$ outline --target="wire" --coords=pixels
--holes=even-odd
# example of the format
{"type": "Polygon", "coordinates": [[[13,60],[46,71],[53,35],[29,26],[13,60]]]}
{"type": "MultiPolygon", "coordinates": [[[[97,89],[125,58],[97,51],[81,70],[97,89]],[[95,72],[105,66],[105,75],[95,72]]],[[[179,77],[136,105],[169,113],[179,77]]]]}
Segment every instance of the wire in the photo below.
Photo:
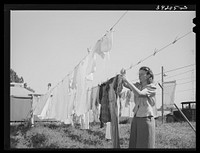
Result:
{"type": "Polygon", "coordinates": [[[181,83],[175,85],[180,85],[189,83],[197,80],[190,80],[192,81],[181,83]]]}
{"type": "MultiPolygon", "coordinates": [[[[164,72],[164,73],[173,71],[185,68],[191,66],[195,65],[196,64],[191,64],[189,65],[177,68],[170,70],[164,72]]],[[[154,76],[160,75],[161,73],[162,72],[154,74],[154,76]]],[[[139,80],[137,79],[133,79],[135,80],[131,80],[134,81],[139,80]]],[[[160,81],[160,80],[159,79],[159,81],[160,81]]]]}
{"type": "Polygon", "coordinates": [[[164,78],[166,79],[176,76],[184,74],[195,70],[194,69],[181,73],[167,77],[168,78],[164,78]]]}
{"type": "MultiPolygon", "coordinates": [[[[82,59],[81,60],[76,66],[75,66],[73,70],[66,75],[62,80],[62,81],[58,82],[51,90],[51,91],[59,85],[60,83],[61,82],[75,70],[78,65],[90,54],[88,54],[82,59]]],[[[110,29],[110,31],[114,28],[125,15],[128,11],[126,11],[118,20],[110,29]]],[[[104,36],[106,35],[105,33],[104,36]]]]}
{"type": "MultiPolygon", "coordinates": [[[[118,23],[125,15],[128,11],[126,11],[118,20],[110,29],[110,32],[118,23]]],[[[71,72],[67,74],[67,76],[71,74],[78,65],[90,54],[87,54],[74,68],[71,72]]],[[[105,35],[105,34],[104,33],[104,35],[105,35]]]]}
{"type": "Polygon", "coordinates": [[[194,89],[188,89],[186,90],[179,90],[176,92],[180,93],[178,92],[183,92],[192,90],[196,90],[194,89]]]}
{"type": "Polygon", "coordinates": [[[111,30],[117,25],[115,24],[119,24],[118,23],[125,15],[128,11],[126,11],[118,20],[110,29],[111,30]]]}
{"type": "Polygon", "coordinates": [[[176,81],[180,80],[191,79],[191,77],[185,77],[187,78],[176,79],[176,81]]]}
{"type": "Polygon", "coordinates": [[[192,64],[190,65],[189,65],[182,67],[174,69],[167,71],[163,72],[166,73],[178,70],[184,68],[189,67],[194,65],[196,64],[192,64]]]}
{"type": "MultiPolygon", "coordinates": [[[[175,91],[175,94],[182,92],[193,90],[197,90],[194,88],[192,89],[180,90],[175,91]]],[[[155,94],[158,95],[162,95],[160,92],[159,94],[155,94]]]]}
{"type": "Polygon", "coordinates": [[[135,66],[141,63],[149,58],[149,57],[154,56],[159,52],[173,44],[174,44],[179,40],[183,38],[189,34],[193,32],[191,31],[189,32],[177,39],[177,38],[176,36],[175,40],[162,48],[158,50],[156,49],[155,48],[154,53],[141,60],[135,64],[133,66],[131,63],[131,66],[129,68],[125,69],[127,71],[131,69],[135,66]]]}

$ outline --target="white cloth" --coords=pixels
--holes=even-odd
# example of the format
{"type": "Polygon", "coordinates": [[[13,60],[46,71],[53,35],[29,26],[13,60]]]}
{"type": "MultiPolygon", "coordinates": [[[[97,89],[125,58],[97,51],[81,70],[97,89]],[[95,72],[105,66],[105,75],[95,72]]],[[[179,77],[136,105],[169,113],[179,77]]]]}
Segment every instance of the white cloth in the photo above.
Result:
{"type": "Polygon", "coordinates": [[[106,131],[105,138],[107,139],[111,139],[111,122],[107,122],[106,125],[106,131]]]}
{"type": "Polygon", "coordinates": [[[89,129],[89,111],[80,116],[80,121],[81,129],[89,129]]]}
{"type": "Polygon", "coordinates": [[[87,112],[86,99],[87,95],[86,97],[86,78],[85,80],[86,73],[86,69],[88,62],[88,57],[87,57],[78,65],[79,69],[78,67],[77,80],[77,86],[75,102],[75,114],[76,112],[77,116],[79,116],[87,112]]]}
{"type": "Polygon", "coordinates": [[[34,100],[33,103],[35,105],[33,111],[33,115],[37,115],[41,114],[42,111],[51,93],[49,90],[47,93],[39,97],[39,99],[35,98],[32,100],[34,100]]]}
{"type": "Polygon", "coordinates": [[[74,113],[75,105],[76,90],[76,83],[74,82],[75,84],[73,88],[73,84],[74,76],[75,71],[72,72],[74,73],[69,74],[67,78],[69,83],[68,90],[69,101],[68,102],[68,107],[66,108],[67,112],[67,116],[69,116],[74,113]]]}
{"type": "Polygon", "coordinates": [[[51,96],[50,94],[45,105],[43,109],[42,110],[41,114],[37,115],[39,119],[48,119],[47,113],[49,108],[49,105],[51,100],[51,96]]]}
{"type": "Polygon", "coordinates": [[[167,108],[168,105],[168,107],[173,105],[174,103],[175,93],[176,81],[168,81],[170,82],[165,82],[163,83],[164,97],[164,104],[167,108]]]}
{"type": "Polygon", "coordinates": [[[58,100],[57,111],[56,119],[60,121],[64,121],[67,118],[68,114],[67,109],[69,105],[69,100],[68,85],[69,87],[68,83],[69,83],[67,78],[66,78],[61,82],[60,87],[58,93],[58,98],[57,96],[58,100]]]}
{"type": "Polygon", "coordinates": [[[52,97],[50,102],[49,105],[47,116],[47,118],[51,119],[55,119],[56,115],[56,104],[57,98],[58,86],[56,86],[52,91],[52,97]]]}
{"type": "Polygon", "coordinates": [[[96,53],[102,57],[103,58],[105,57],[105,53],[110,51],[112,47],[113,40],[112,33],[113,35],[113,31],[111,30],[107,32],[102,38],[97,41],[93,49],[95,53],[96,53]]]}
{"type": "Polygon", "coordinates": [[[88,81],[92,81],[94,78],[94,76],[93,75],[96,70],[96,54],[94,54],[94,50],[93,50],[89,53],[88,58],[88,64],[86,70],[86,78],[88,81]]]}
{"type": "Polygon", "coordinates": [[[77,116],[79,116],[87,112],[88,110],[89,112],[89,108],[90,102],[89,104],[89,99],[87,91],[90,85],[91,81],[88,81],[86,78],[86,69],[88,65],[88,63],[89,57],[87,56],[79,65],[77,76],[77,87],[75,101],[75,114],[76,112],[77,116]]]}

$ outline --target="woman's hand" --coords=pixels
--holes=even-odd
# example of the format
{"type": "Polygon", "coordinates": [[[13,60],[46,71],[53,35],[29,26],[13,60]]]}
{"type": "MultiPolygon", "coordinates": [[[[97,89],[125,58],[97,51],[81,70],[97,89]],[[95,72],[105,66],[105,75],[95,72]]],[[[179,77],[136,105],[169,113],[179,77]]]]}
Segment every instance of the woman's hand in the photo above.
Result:
{"type": "Polygon", "coordinates": [[[125,77],[122,77],[122,80],[123,86],[129,89],[130,89],[129,84],[129,83],[125,77]]]}

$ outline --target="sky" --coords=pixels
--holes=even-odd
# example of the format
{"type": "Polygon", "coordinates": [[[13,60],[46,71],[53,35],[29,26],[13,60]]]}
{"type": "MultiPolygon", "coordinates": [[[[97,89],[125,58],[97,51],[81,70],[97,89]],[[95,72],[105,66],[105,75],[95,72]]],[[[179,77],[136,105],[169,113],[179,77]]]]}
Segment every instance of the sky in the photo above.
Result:
{"type": "MultiPolygon", "coordinates": [[[[24,82],[36,92],[42,94],[46,93],[48,83],[52,83],[52,87],[57,85],[64,77],[71,72],[74,68],[88,53],[86,48],[92,48],[99,39],[114,25],[113,40],[113,45],[107,62],[97,55],[97,69],[94,75],[94,79],[92,83],[94,86],[119,73],[122,68],[128,69],[132,64],[136,66],[126,71],[126,76],[128,80],[134,82],[138,81],[138,71],[141,66],[146,66],[150,67],[155,75],[155,81],[161,82],[161,67],[163,66],[165,74],[164,81],[171,81],[176,80],[175,103],[180,107],[180,102],[184,101],[195,100],[196,96],[196,35],[192,32],[175,43],[171,45],[137,65],[139,61],[154,53],[155,49],[159,50],[172,42],[177,38],[183,36],[192,30],[194,26],[192,19],[197,16],[195,11],[139,11],[129,10],[121,19],[117,24],[118,19],[127,11],[125,10],[116,11],[112,10],[90,10],[65,10],[59,10],[55,11],[47,10],[15,10],[11,12],[11,34],[10,67],[16,72],[18,76],[24,78],[24,82]]],[[[157,87],[157,107],[161,107],[161,88],[157,87]]]]}

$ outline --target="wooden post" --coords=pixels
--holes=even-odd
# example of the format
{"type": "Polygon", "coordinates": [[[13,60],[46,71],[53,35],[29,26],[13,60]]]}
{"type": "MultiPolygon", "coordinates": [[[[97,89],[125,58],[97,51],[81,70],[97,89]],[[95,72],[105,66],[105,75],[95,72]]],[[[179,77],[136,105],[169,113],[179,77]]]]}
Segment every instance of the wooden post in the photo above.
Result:
{"type": "Polygon", "coordinates": [[[193,126],[189,121],[182,111],[178,108],[176,104],[174,103],[175,106],[181,114],[191,127],[194,131],[196,134],[196,130],[193,126]]]}
{"type": "Polygon", "coordinates": [[[162,85],[162,124],[164,120],[164,95],[163,82],[164,82],[163,79],[164,75],[163,70],[163,65],[161,69],[162,85]]]}
{"type": "Polygon", "coordinates": [[[33,95],[31,95],[32,99],[31,97],[31,127],[34,127],[34,121],[33,108],[33,95]]]}

